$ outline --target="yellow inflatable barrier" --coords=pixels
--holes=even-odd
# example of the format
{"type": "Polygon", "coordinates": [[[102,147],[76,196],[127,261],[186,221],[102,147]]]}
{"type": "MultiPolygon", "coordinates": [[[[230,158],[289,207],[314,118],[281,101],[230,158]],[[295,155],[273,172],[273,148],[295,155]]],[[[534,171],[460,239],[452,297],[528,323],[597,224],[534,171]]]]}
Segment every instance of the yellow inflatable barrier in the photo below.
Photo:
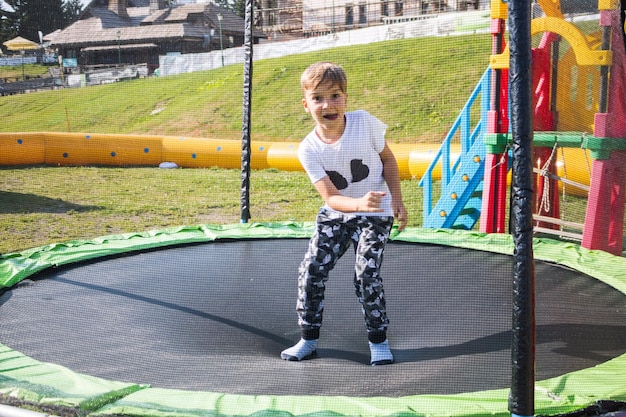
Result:
{"type": "MultiPolygon", "coordinates": [[[[45,164],[63,166],[157,166],[163,162],[172,162],[182,168],[202,168],[217,167],[234,169],[241,168],[242,143],[234,140],[164,136],[41,132],[22,133],[0,133],[0,166],[45,164]]],[[[298,143],[288,142],[269,142],[253,141],[251,147],[251,169],[273,168],[283,171],[301,171],[302,167],[297,158],[298,143]]],[[[399,144],[389,143],[397,160],[401,179],[420,179],[439,150],[439,144],[399,144]]],[[[557,156],[557,175],[584,185],[589,185],[591,160],[582,149],[564,148],[557,156]]],[[[461,148],[453,145],[451,149],[451,160],[457,160],[461,148]]],[[[581,191],[570,186],[566,188],[568,194],[581,195],[581,191]]],[[[441,170],[438,166],[433,173],[433,180],[441,179],[441,170]]]]}
{"type": "Polygon", "coordinates": [[[98,134],[64,133],[49,132],[44,134],[45,140],[45,155],[43,163],[51,165],[81,166],[86,165],[100,165],[123,166],[129,165],[148,166],[158,165],[162,160],[162,138],[158,136],[126,135],[98,134]]]}
{"type": "MultiPolygon", "coordinates": [[[[242,149],[242,145],[240,141],[202,138],[168,137],[163,137],[163,161],[173,162],[182,167],[193,168],[210,167],[237,168],[241,167],[242,149]]],[[[266,154],[269,146],[265,143],[256,142],[251,145],[251,151],[254,156],[251,159],[251,168],[256,169],[263,169],[268,168],[266,154]]]]}
{"type": "Polygon", "coordinates": [[[271,143],[267,152],[267,163],[269,167],[284,171],[301,171],[304,169],[297,158],[298,143],[282,142],[271,143]]]}
{"type": "MultiPolygon", "coordinates": [[[[415,145],[408,149],[408,166],[410,174],[409,178],[413,178],[420,179],[426,171],[437,154],[440,146],[439,144],[422,144],[418,145],[415,145]]],[[[451,160],[455,160],[459,158],[460,145],[451,144],[450,149],[450,156],[451,160]]],[[[433,168],[432,179],[437,180],[441,179],[441,167],[439,164],[433,168]]],[[[399,158],[397,154],[395,158],[399,158]]]]}
{"type": "Polygon", "coordinates": [[[0,136],[0,165],[6,166],[9,165],[31,165],[44,163],[45,153],[45,134],[41,133],[31,133],[27,134],[11,133],[2,133],[0,136]]]}
{"type": "MultiPolygon", "coordinates": [[[[398,165],[400,177],[403,179],[420,178],[433,159],[434,155],[438,152],[439,144],[400,144],[390,143],[389,146],[396,158],[398,165]]],[[[268,167],[286,171],[302,171],[303,169],[297,157],[298,143],[284,143],[278,142],[269,144],[269,149],[267,153],[267,161],[268,167]]]]}
{"type": "MultiPolygon", "coordinates": [[[[163,137],[162,150],[163,161],[174,162],[179,166],[193,168],[218,166],[226,168],[234,168],[241,166],[240,157],[237,159],[236,143],[223,143],[217,140],[211,139],[202,140],[197,138],[175,137],[163,137]]],[[[239,153],[242,146],[239,144],[239,153]]]]}

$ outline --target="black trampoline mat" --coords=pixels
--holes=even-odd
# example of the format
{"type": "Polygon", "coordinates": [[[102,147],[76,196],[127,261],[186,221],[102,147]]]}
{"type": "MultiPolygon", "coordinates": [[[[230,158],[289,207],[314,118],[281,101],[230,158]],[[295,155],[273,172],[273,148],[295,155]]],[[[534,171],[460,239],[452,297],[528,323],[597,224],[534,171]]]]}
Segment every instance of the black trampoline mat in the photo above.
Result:
{"type": "MultiPolygon", "coordinates": [[[[449,394],[510,387],[512,256],[463,249],[419,244],[389,243],[386,250],[383,273],[390,325],[388,336],[397,363],[389,366],[369,367],[369,352],[364,321],[352,285],[353,251],[340,260],[327,285],[325,313],[317,359],[301,362],[281,361],[279,352],[299,340],[295,310],[297,270],[308,242],[302,239],[263,239],[217,242],[152,251],[47,271],[5,292],[0,299],[0,342],[39,361],[56,363],[77,372],[113,380],[149,384],[154,387],[245,394],[292,395],[399,396],[423,394],[449,394]]],[[[626,312],[624,295],[600,281],[569,269],[536,261],[537,313],[537,381],[600,364],[626,352],[626,312]]]]}

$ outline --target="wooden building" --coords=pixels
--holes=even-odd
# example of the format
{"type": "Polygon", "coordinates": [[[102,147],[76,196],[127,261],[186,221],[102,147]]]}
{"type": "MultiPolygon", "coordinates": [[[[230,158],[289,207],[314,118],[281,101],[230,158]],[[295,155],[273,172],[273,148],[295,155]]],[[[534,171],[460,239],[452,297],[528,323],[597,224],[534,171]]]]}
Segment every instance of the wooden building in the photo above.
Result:
{"type": "MultiPolygon", "coordinates": [[[[198,53],[243,45],[244,39],[244,20],[228,9],[221,8],[209,2],[201,3],[183,4],[168,6],[165,0],[92,0],[75,23],[69,26],[56,35],[50,46],[55,48],[64,61],[64,66],[85,68],[129,64],[147,64],[152,70],[158,66],[160,55],[198,53]]],[[[254,43],[265,37],[263,32],[254,30],[254,43]]]]}

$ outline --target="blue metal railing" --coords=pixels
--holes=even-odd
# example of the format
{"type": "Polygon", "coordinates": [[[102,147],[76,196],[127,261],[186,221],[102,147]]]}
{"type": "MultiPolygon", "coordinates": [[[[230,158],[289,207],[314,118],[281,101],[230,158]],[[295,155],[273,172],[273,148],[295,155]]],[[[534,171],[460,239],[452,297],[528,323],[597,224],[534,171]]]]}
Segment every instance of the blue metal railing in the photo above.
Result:
{"type": "MultiPolygon", "coordinates": [[[[465,160],[465,166],[471,165],[471,161],[478,159],[482,169],[484,165],[485,147],[483,141],[490,102],[491,92],[491,69],[487,69],[476,86],[445,138],[439,150],[418,184],[424,189],[423,198],[423,219],[424,227],[451,227],[456,219],[447,216],[452,213],[455,218],[461,211],[470,198],[471,192],[467,187],[476,187],[482,182],[482,178],[467,178],[467,173],[462,180],[462,191],[454,181],[455,175],[459,175],[459,169],[465,160]],[[439,166],[441,170],[441,196],[447,198],[448,191],[456,196],[453,200],[447,199],[445,203],[440,200],[439,204],[446,206],[435,211],[432,200],[434,178],[433,173],[439,166]],[[460,134],[460,154],[452,162],[452,140],[460,134]],[[480,119],[472,126],[471,114],[476,105],[480,105],[480,119]],[[452,185],[457,189],[449,190],[452,185]]],[[[472,170],[474,176],[482,175],[483,169],[472,170]]]]}

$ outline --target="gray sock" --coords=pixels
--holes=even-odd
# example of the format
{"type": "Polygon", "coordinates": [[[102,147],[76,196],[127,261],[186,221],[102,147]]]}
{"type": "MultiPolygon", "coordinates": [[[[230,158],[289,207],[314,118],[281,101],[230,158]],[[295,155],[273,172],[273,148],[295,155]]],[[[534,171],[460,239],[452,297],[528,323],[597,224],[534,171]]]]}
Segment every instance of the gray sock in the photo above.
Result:
{"type": "Polygon", "coordinates": [[[393,363],[394,359],[389,347],[388,340],[383,341],[385,342],[379,343],[375,343],[369,342],[369,344],[371,355],[371,360],[370,362],[372,366],[379,365],[385,365],[393,363]]]}
{"type": "Polygon", "coordinates": [[[300,341],[295,345],[281,352],[281,358],[285,360],[292,361],[299,361],[309,359],[315,356],[318,340],[316,339],[310,340],[300,339],[300,341]]]}

